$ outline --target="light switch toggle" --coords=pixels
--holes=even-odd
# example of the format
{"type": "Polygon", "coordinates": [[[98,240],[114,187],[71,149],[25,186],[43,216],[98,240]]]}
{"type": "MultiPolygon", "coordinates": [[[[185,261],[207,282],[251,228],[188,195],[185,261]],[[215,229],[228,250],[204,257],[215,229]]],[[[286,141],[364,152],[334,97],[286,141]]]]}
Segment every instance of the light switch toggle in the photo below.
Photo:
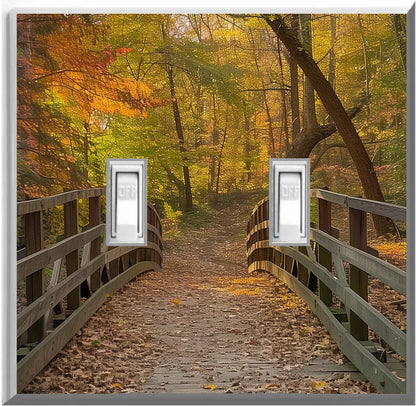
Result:
{"type": "Polygon", "coordinates": [[[107,246],[114,246],[127,245],[134,246],[143,246],[147,244],[147,198],[146,175],[146,159],[107,159],[107,246]]]}
{"type": "Polygon", "coordinates": [[[115,215],[112,219],[112,238],[123,235],[126,240],[134,240],[141,232],[141,222],[138,222],[138,212],[139,202],[138,195],[139,173],[119,172],[116,175],[116,190],[117,190],[115,202],[115,215]]]}
{"type": "Polygon", "coordinates": [[[295,246],[304,245],[309,245],[309,160],[289,159],[270,159],[269,164],[269,207],[270,211],[269,232],[269,239],[270,245],[291,245],[295,246]]]}

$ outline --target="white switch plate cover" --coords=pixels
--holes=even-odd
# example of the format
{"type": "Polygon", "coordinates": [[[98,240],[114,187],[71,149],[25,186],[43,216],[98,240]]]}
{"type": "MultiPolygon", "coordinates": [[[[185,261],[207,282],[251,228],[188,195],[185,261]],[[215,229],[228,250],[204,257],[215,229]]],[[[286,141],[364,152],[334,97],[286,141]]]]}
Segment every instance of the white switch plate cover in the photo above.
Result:
{"type": "Polygon", "coordinates": [[[269,159],[269,244],[272,246],[306,246],[310,244],[310,163],[309,159],[269,159]]]}
{"type": "Polygon", "coordinates": [[[147,246],[147,159],[107,159],[106,166],[106,246],[147,246]]]}

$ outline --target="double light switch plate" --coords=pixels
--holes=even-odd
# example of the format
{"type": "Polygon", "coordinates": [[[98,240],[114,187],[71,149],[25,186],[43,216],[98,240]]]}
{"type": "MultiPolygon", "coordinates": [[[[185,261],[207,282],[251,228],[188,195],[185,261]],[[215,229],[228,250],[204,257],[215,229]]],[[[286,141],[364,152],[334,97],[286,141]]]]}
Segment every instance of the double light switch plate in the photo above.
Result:
{"type": "Polygon", "coordinates": [[[272,246],[306,246],[310,244],[310,227],[309,223],[310,213],[310,199],[309,195],[310,175],[310,166],[309,159],[269,159],[269,244],[272,246]]]}
{"type": "Polygon", "coordinates": [[[106,194],[106,223],[107,227],[106,234],[106,240],[107,246],[147,246],[147,159],[107,159],[106,166],[106,179],[107,183],[106,194]]]}

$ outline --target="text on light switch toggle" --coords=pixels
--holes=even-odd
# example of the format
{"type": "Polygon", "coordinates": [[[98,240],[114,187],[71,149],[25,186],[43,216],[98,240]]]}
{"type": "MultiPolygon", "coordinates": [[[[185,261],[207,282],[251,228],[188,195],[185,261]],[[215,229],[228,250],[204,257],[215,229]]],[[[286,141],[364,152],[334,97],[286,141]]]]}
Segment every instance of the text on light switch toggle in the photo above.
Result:
{"type": "Polygon", "coordinates": [[[270,159],[269,166],[269,207],[270,211],[269,234],[269,239],[270,245],[309,245],[309,160],[289,159],[270,159]]]}
{"type": "Polygon", "coordinates": [[[146,159],[107,159],[107,245],[112,246],[126,245],[133,246],[145,246],[147,242],[147,199],[146,176],[146,159]]]}

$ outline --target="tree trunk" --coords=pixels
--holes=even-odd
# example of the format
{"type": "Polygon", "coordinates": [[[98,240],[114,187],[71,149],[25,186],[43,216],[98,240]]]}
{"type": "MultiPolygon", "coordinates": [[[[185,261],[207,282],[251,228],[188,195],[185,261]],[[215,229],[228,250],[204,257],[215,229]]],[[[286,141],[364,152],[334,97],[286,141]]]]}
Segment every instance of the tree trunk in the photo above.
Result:
{"type": "MultiPolygon", "coordinates": [[[[369,80],[370,80],[368,67],[368,63],[367,50],[366,41],[364,35],[364,31],[362,23],[361,16],[357,14],[357,20],[358,22],[361,39],[363,52],[364,70],[365,76],[365,91],[366,97],[368,100],[370,95],[369,84],[369,80]]],[[[370,113],[368,104],[367,107],[368,113],[370,113]]]]}
{"type": "MultiPolygon", "coordinates": [[[[319,127],[316,116],[316,110],[315,101],[314,88],[310,80],[306,74],[304,74],[303,81],[304,85],[303,92],[303,129],[307,132],[312,132],[319,127]]],[[[310,14],[302,14],[299,16],[300,24],[300,39],[307,53],[312,57],[312,42],[310,14]]]]}
{"type": "MultiPolygon", "coordinates": [[[[308,54],[303,46],[285,23],[280,15],[275,15],[273,19],[269,17],[264,17],[266,21],[291,54],[310,81],[317,92],[322,102],[335,124],[350,153],[357,170],[365,195],[369,199],[380,201],[385,201],[373,166],[373,165],[363,144],[352,122],[342,104],[331,85],[325,77],[313,58],[308,54]]],[[[390,223],[384,218],[377,216],[373,216],[375,227],[378,235],[383,234],[390,230],[390,223]]]]}
{"type": "Polygon", "coordinates": [[[84,165],[82,170],[84,179],[86,181],[88,181],[88,175],[89,155],[89,124],[85,121],[84,126],[85,132],[83,138],[83,147],[84,161],[84,165]]]}
{"type": "Polygon", "coordinates": [[[215,190],[216,192],[217,197],[219,193],[219,186],[221,170],[222,161],[222,157],[226,139],[227,131],[227,122],[224,130],[223,137],[220,149],[220,151],[218,159],[217,171],[216,184],[216,188],[215,190]]]}
{"type": "Polygon", "coordinates": [[[292,116],[292,140],[298,136],[300,132],[300,119],[299,96],[299,89],[298,82],[299,84],[298,75],[297,64],[295,60],[289,55],[289,67],[290,71],[291,91],[291,95],[290,99],[292,116]]]}
{"type": "Polygon", "coordinates": [[[392,16],[396,37],[400,52],[402,64],[405,74],[406,72],[406,31],[405,24],[402,23],[402,16],[399,14],[395,14],[392,16]]]}
{"type": "Polygon", "coordinates": [[[332,15],[330,16],[331,34],[331,38],[329,56],[329,60],[328,81],[334,90],[336,89],[335,84],[336,59],[334,50],[336,38],[336,17],[332,15]]]}
{"type": "MultiPolygon", "coordinates": [[[[292,117],[292,141],[300,134],[301,126],[300,118],[299,95],[299,85],[298,66],[296,62],[293,57],[289,54],[285,53],[287,60],[289,64],[290,73],[291,91],[291,98],[290,98],[292,117]]],[[[292,27],[295,31],[299,29],[298,22],[294,18],[292,21],[292,27]]]]}
{"type": "Polygon", "coordinates": [[[256,67],[257,72],[261,80],[263,92],[263,99],[266,113],[267,117],[268,126],[269,146],[269,154],[272,158],[276,157],[275,146],[274,136],[273,131],[273,126],[271,114],[269,105],[265,89],[266,88],[263,77],[261,74],[260,69],[255,51],[256,47],[253,33],[251,28],[249,28],[250,35],[250,39],[253,50],[253,57],[256,67]]]}
{"type": "MultiPolygon", "coordinates": [[[[183,129],[181,121],[179,108],[176,97],[173,75],[173,66],[168,66],[168,72],[170,91],[172,102],[173,111],[176,129],[177,135],[179,142],[179,146],[181,154],[187,151],[184,145],[184,140],[183,129]]],[[[185,211],[191,211],[193,207],[192,196],[191,183],[190,179],[189,168],[187,165],[183,164],[182,168],[183,172],[185,192],[185,211]]],[[[186,158],[182,157],[182,161],[184,162],[186,158]]]]}
{"type": "MultiPolygon", "coordinates": [[[[282,89],[281,93],[282,103],[282,121],[284,133],[285,135],[286,151],[288,150],[289,142],[290,142],[289,137],[289,132],[288,123],[287,112],[286,91],[282,89]]],[[[281,41],[277,40],[277,45],[278,59],[280,71],[280,78],[282,85],[284,82],[284,76],[282,59],[281,55],[280,42],[281,41]]]]}
{"type": "Polygon", "coordinates": [[[244,102],[244,111],[243,109],[244,117],[244,130],[245,140],[244,144],[245,152],[245,168],[247,175],[247,179],[245,181],[250,182],[251,178],[251,149],[252,149],[250,141],[250,119],[244,102]]]}
{"type": "Polygon", "coordinates": [[[183,181],[177,177],[176,176],[169,167],[162,164],[162,166],[166,173],[170,182],[174,184],[178,191],[179,201],[179,206],[180,210],[184,211],[185,209],[185,204],[184,206],[185,198],[185,189],[183,181]]]}
{"type": "Polygon", "coordinates": [[[214,92],[212,98],[213,109],[212,130],[212,144],[213,148],[212,153],[210,157],[209,167],[208,182],[208,195],[210,196],[214,189],[214,185],[216,178],[216,168],[217,164],[216,160],[218,151],[217,152],[219,141],[219,133],[217,123],[217,118],[216,97],[214,92]]]}
{"type": "MultiPolygon", "coordinates": [[[[292,143],[286,155],[287,158],[307,158],[318,143],[326,139],[332,135],[338,130],[334,122],[319,126],[307,131],[308,130],[303,129],[300,134],[292,143]]],[[[362,109],[366,102],[362,101],[356,106],[346,111],[350,119],[353,119],[362,109]]]]}

